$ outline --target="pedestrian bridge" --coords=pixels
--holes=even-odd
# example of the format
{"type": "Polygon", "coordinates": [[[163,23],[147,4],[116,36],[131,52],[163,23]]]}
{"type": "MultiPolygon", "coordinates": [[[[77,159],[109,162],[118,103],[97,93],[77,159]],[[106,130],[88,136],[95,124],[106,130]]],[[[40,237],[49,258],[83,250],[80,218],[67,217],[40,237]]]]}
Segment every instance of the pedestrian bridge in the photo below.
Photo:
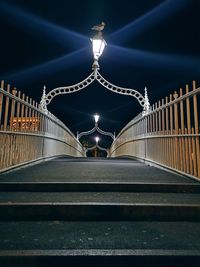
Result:
{"type": "Polygon", "coordinates": [[[7,86],[2,81],[0,92],[0,214],[0,266],[56,266],[80,264],[84,266],[109,266],[120,263],[125,266],[129,263],[139,266],[184,266],[199,265],[200,259],[200,194],[199,111],[200,88],[193,82],[191,90],[187,84],[185,90],[181,89],[152,106],[148,113],[141,113],[124,127],[114,140],[109,150],[109,158],[87,158],[85,149],[67,126],[49,112],[42,112],[37,103],[20,92],[7,86]]]}
{"type": "MultiPolygon", "coordinates": [[[[195,178],[200,178],[200,156],[199,127],[200,89],[193,80],[192,86],[186,85],[186,88],[175,92],[153,105],[148,112],[143,112],[127,124],[118,135],[113,142],[109,150],[109,157],[127,156],[164,167],[195,178]]],[[[65,155],[76,157],[86,157],[86,150],[66,125],[48,111],[40,108],[36,102],[21,92],[11,88],[2,81],[0,91],[0,170],[5,171],[21,165],[55,157],[65,155]]]]}

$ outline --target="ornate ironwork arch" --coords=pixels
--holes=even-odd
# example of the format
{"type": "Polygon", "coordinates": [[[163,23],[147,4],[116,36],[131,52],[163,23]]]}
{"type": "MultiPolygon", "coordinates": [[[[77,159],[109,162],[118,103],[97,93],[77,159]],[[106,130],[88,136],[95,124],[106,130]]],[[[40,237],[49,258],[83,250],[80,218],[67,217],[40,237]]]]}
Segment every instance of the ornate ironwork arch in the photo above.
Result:
{"type": "Polygon", "coordinates": [[[139,103],[143,108],[144,112],[144,114],[148,113],[150,105],[149,102],[147,93],[147,89],[145,87],[145,94],[144,96],[139,92],[133,89],[120,87],[115,85],[114,85],[108,81],[99,73],[97,69],[94,69],[94,70],[87,78],[80,82],[76,84],[69,86],[59,87],[52,90],[46,95],[45,88],[44,86],[44,88],[42,97],[40,103],[40,107],[45,113],[47,110],[47,106],[52,100],[52,99],[58,95],[65,94],[69,94],[77,92],[84,89],[84,88],[88,86],[96,80],[104,87],[109,90],[115,93],[131,96],[137,99],[139,103]]]}
{"type": "Polygon", "coordinates": [[[99,128],[97,123],[96,122],[95,127],[94,126],[91,130],[79,133],[78,135],[77,133],[77,139],[79,140],[82,136],[86,136],[91,134],[95,132],[96,131],[103,135],[110,136],[114,141],[115,139],[115,134],[110,133],[112,132],[107,132],[102,130],[99,128]]]}
{"type": "Polygon", "coordinates": [[[95,79],[94,73],[91,73],[87,78],[80,82],[76,84],[69,86],[59,87],[52,90],[47,94],[45,98],[46,98],[46,105],[48,105],[52,100],[55,96],[62,94],[67,94],[74,93],[83,89],[91,84],[95,79]]]}
{"type": "Polygon", "coordinates": [[[93,46],[93,51],[94,61],[92,66],[93,72],[84,80],[76,84],[69,86],[59,87],[52,90],[46,95],[45,88],[44,86],[44,88],[42,97],[40,103],[40,107],[42,111],[47,112],[47,106],[52,100],[55,96],[62,94],[69,94],[74,93],[83,89],[88,86],[95,80],[97,80],[102,86],[115,93],[132,96],[133,97],[137,99],[139,103],[143,108],[144,112],[144,114],[148,113],[150,105],[149,102],[147,94],[147,90],[145,87],[145,92],[144,96],[136,90],[128,88],[125,88],[114,85],[103,78],[99,72],[99,67],[98,60],[102,53],[105,46],[107,45],[104,39],[103,40],[102,32],[106,24],[103,22],[100,24],[96,25],[91,29],[97,32],[97,34],[91,39],[93,46]]]}
{"type": "Polygon", "coordinates": [[[114,85],[108,81],[97,71],[97,75],[96,78],[97,80],[102,86],[115,93],[126,95],[128,95],[136,98],[142,107],[144,107],[145,103],[145,97],[143,97],[143,95],[137,91],[133,89],[125,88],[114,85]]]}
{"type": "Polygon", "coordinates": [[[87,153],[87,152],[95,149],[98,148],[98,149],[107,153],[107,157],[109,154],[109,150],[100,146],[100,145],[97,144],[89,148],[87,148],[85,152],[87,153]]]}

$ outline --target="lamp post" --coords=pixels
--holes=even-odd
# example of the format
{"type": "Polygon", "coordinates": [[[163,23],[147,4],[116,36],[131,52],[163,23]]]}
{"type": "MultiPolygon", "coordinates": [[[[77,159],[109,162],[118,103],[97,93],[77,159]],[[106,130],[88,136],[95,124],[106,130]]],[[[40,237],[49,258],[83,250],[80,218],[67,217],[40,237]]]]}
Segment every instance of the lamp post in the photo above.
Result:
{"type": "Polygon", "coordinates": [[[93,146],[86,149],[86,153],[89,151],[94,150],[95,153],[94,156],[97,157],[97,149],[98,149],[107,153],[107,158],[109,155],[109,149],[104,148],[99,145],[99,140],[101,139],[97,136],[96,135],[95,140],[96,144],[93,146]]]}
{"type": "Polygon", "coordinates": [[[98,124],[99,118],[100,120],[100,115],[96,113],[97,114],[93,115],[95,124],[93,128],[91,130],[79,133],[77,131],[77,140],[78,140],[83,136],[89,135],[96,131],[103,135],[108,136],[110,136],[113,140],[114,142],[115,138],[115,133],[113,134],[110,132],[103,131],[103,130],[99,128],[98,124]]]}
{"type": "Polygon", "coordinates": [[[87,78],[80,82],[76,84],[68,86],[58,87],[53,89],[46,94],[45,88],[43,91],[42,97],[40,103],[40,110],[46,114],[48,113],[47,106],[52,100],[52,99],[58,95],[65,94],[69,94],[77,92],[85,88],[95,81],[99,82],[102,86],[111,91],[118,94],[131,96],[135,98],[143,108],[142,116],[146,116],[150,109],[150,105],[146,87],[144,97],[141,93],[134,89],[122,87],[113,84],[108,81],[100,74],[99,69],[100,69],[99,64],[99,59],[102,54],[104,49],[107,44],[103,37],[102,32],[105,26],[104,21],[102,23],[93,27],[92,30],[97,31],[93,38],[91,38],[93,54],[93,59],[92,72],[87,78]]]}
{"type": "Polygon", "coordinates": [[[94,71],[95,78],[97,78],[97,70],[99,70],[99,64],[98,62],[99,58],[102,54],[104,49],[107,44],[102,35],[102,30],[104,29],[105,25],[105,24],[103,21],[102,23],[93,27],[92,30],[98,31],[97,32],[97,34],[92,38],[91,38],[93,53],[94,62],[93,63],[92,68],[94,71]]]}
{"type": "Polygon", "coordinates": [[[95,137],[96,145],[95,149],[94,150],[94,157],[97,157],[98,156],[98,152],[97,148],[99,140],[99,137],[95,137]]]}

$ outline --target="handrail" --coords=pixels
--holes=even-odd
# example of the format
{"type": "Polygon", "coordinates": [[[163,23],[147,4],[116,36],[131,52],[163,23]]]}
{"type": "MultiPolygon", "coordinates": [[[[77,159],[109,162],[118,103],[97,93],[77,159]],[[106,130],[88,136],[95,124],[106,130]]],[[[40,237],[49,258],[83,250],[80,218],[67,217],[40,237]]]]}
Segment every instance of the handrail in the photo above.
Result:
{"type": "Polygon", "coordinates": [[[0,171],[11,168],[18,165],[38,160],[61,155],[66,155],[78,157],[85,157],[85,150],[81,143],[76,138],[66,125],[49,112],[44,112],[40,109],[38,104],[33,100],[24,94],[14,88],[11,90],[10,85],[8,85],[5,91],[4,81],[2,81],[0,91],[0,171]]]}
{"type": "Polygon", "coordinates": [[[178,94],[175,90],[175,92],[161,101],[159,101],[153,105],[148,113],[144,115],[141,113],[127,124],[117,136],[111,147],[110,151],[111,157],[121,156],[123,155],[137,157],[156,164],[167,167],[190,176],[200,178],[200,140],[199,109],[198,105],[200,98],[200,87],[197,88],[194,80],[193,82],[192,91],[187,84],[184,94],[181,87],[178,94]]]}

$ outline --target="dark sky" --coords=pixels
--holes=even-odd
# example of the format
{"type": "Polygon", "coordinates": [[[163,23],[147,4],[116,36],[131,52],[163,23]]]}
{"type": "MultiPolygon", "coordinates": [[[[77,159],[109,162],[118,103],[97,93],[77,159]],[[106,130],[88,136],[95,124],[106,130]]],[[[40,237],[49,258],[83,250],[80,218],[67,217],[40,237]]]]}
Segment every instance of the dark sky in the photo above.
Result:
{"type": "MultiPolygon", "coordinates": [[[[151,104],[195,79],[199,81],[200,69],[200,33],[199,28],[200,0],[169,0],[165,1],[155,0],[117,0],[82,1],[42,0],[0,0],[0,34],[1,38],[0,61],[0,78],[21,90],[39,102],[44,84],[47,88],[47,92],[56,87],[70,85],[81,81],[90,74],[93,61],[90,38],[95,34],[90,30],[92,26],[101,22],[105,21],[104,37],[108,45],[100,59],[101,74],[112,83],[119,86],[132,88],[144,94],[144,86],[147,86],[151,104]]],[[[74,94],[58,96],[54,98],[48,108],[51,112],[64,122],[73,132],[87,130],[93,127],[92,115],[97,111],[101,116],[100,127],[105,130],[118,133],[124,125],[143,109],[133,97],[114,94],[95,82],[80,92],[74,94]]]]}

